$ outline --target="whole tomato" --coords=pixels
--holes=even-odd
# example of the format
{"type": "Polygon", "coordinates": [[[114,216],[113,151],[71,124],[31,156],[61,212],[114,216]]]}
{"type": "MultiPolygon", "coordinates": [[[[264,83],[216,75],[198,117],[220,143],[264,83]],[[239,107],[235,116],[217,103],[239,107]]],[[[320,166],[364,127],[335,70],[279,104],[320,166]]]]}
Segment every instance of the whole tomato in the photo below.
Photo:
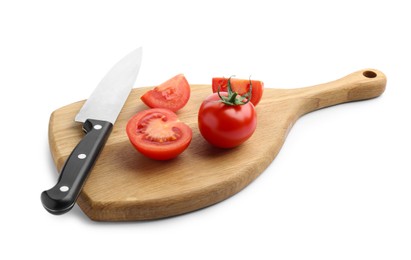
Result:
{"type": "Polygon", "coordinates": [[[240,95],[236,97],[237,93],[232,93],[230,88],[228,93],[224,92],[213,93],[204,100],[200,107],[198,115],[198,123],[199,129],[203,137],[211,144],[217,147],[224,148],[230,148],[238,146],[251,137],[256,128],[257,122],[257,116],[253,103],[244,100],[240,95]]]}

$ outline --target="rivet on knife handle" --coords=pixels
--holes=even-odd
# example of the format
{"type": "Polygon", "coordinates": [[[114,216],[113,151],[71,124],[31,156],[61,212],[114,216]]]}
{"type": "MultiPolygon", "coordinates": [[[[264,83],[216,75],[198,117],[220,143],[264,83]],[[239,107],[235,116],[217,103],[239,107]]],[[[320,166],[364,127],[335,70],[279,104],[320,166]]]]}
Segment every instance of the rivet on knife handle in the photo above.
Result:
{"type": "Polygon", "coordinates": [[[73,207],[88,176],[98,156],[111,132],[113,126],[110,122],[90,119],[84,123],[83,128],[86,134],[70,155],[62,169],[57,184],[52,188],[41,193],[41,199],[42,203],[46,210],[53,214],[59,215],[67,212],[73,207]]]}

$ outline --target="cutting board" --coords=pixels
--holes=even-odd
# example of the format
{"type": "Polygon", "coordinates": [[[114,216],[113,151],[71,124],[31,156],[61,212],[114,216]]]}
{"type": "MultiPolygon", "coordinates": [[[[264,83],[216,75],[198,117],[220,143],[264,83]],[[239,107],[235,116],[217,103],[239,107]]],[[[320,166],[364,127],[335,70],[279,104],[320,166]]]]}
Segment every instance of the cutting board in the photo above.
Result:
{"type": "MultiPolygon", "coordinates": [[[[263,97],[256,109],[258,117],[257,128],[253,136],[239,147],[232,149],[221,149],[213,147],[205,141],[198,130],[197,115],[200,104],[211,92],[211,85],[191,85],[191,98],[185,107],[177,112],[180,119],[193,129],[193,139],[188,149],[175,159],[168,161],[156,161],[147,158],[137,152],[129,142],[125,129],[128,120],[137,112],[148,109],[140,100],[140,96],[153,87],[133,89],[123,108],[108,140],[86,182],[77,202],[85,214],[94,221],[125,221],[155,219],[177,215],[193,211],[219,202],[239,192],[263,172],[274,159],[282,146],[290,129],[299,117],[311,111],[346,102],[368,99],[381,95],[385,91],[386,77],[382,72],[374,69],[365,69],[351,74],[335,81],[310,87],[291,89],[265,89],[263,97]]],[[[59,173],[68,156],[83,136],[81,124],[74,122],[74,118],[85,101],[79,101],[56,110],[51,115],[49,125],[49,142],[52,155],[59,173]]]]}

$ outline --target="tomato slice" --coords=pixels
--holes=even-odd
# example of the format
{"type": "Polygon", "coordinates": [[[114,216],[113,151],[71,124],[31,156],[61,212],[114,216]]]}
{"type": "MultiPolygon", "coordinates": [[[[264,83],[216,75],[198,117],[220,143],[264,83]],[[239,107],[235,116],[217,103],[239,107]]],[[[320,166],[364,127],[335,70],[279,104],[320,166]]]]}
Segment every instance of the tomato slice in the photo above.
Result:
{"type": "Polygon", "coordinates": [[[142,111],[133,116],[128,122],[126,129],[127,134],[132,145],[140,152],[144,155],[152,159],[161,160],[168,160],[176,157],[184,151],[190,144],[192,137],[192,132],[191,128],[182,122],[179,121],[177,115],[173,112],[167,109],[156,108],[142,111]]]}
{"type": "MultiPolygon", "coordinates": [[[[251,80],[252,88],[251,98],[250,102],[255,106],[259,103],[262,97],[264,88],[264,83],[261,81],[255,80],[251,80]]],[[[241,95],[247,94],[249,90],[250,84],[250,80],[248,79],[243,79],[231,78],[231,86],[233,91],[236,92],[241,95]]],[[[212,89],[214,93],[218,91],[219,85],[220,87],[220,91],[223,92],[227,92],[227,88],[228,78],[214,77],[216,78],[212,78],[212,89]]]]}
{"type": "Polygon", "coordinates": [[[164,82],[158,86],[153,89],[146,92],[141,98],[144,103],[151,108],[165,108],[175,112],[185,106],[188,101],[190,97],[190,86],[183,74],[179,74],[164,82]]]}

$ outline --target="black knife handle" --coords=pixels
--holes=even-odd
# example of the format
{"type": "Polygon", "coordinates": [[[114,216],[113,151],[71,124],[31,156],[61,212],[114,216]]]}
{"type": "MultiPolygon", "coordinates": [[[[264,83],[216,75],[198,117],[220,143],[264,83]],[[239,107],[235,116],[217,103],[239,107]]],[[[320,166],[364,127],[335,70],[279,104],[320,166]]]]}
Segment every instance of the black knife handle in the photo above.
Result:
{"type": "Polygon", "coordinates": [[[86,134],[72,152],[65,163],[59,176],[57,184],[51,189],[42,192],[41,197],[42,204],[48,212],[58,215],[68,212],[74,205],[87,178],[99,154],[112,130],[113,124],[109,122],[89,119],[83,125],[83,129],[86,134]]]}

